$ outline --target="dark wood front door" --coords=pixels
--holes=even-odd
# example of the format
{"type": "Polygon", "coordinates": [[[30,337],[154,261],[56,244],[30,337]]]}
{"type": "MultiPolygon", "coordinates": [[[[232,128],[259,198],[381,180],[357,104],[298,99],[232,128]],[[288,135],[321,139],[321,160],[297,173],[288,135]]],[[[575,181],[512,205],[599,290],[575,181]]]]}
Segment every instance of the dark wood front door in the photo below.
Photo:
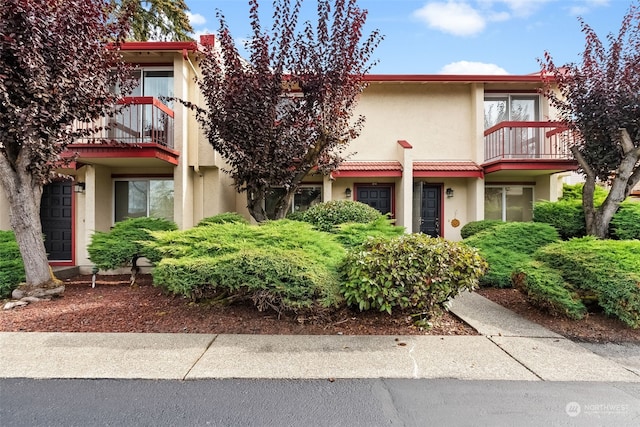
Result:
{"type": "Polygon", "coordinates": [[[433,186],[425,185],[422,187],[421,210],[421,220],[420,231],[425,234],[429,235],[433,237],[437,237],[441,235],[441,186],[433,186]]]}
{"type": "Polygon", "coordinates": [[[389,214],[393,215],[392,208],[392,186],[387,185],[363,186],[358,185],[356,188],[356,200],[360,202],[368,205],[378,210],[383,214],[389,214]]]}
{"type": "Polygon", "coordinates": [[[69,181],[58,181],[44,186],[41,204],[41,220],[43,232],[45,236],[45,246],[50,261],[67,261],[72,259],[72,183],[69,181]]]}

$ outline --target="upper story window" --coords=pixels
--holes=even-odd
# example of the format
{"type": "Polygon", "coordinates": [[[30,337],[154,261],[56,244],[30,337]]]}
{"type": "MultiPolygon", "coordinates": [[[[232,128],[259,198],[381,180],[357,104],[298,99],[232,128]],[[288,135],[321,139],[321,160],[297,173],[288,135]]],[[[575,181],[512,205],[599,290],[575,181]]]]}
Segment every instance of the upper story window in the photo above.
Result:
{"type": "Polygon", "coordinates": [[[160,99],[163,97],[171,97],[174,95],[173,72],[171,69],[145,68],[141,68],[133,72],[134,77],[139,81],[138,85],[134,88],[129,96],[136,97],[145,96],[158,98],[169,107],[172,107],[172,102],[160,99]]]}
{"type": "Polygon", "coordinates": [[[485,130],[505,121],[539,121],[540,113],[540,104],[538,95],[499,94],[493,95],[486,95],[484,101],[484,126],[485,130]]]}

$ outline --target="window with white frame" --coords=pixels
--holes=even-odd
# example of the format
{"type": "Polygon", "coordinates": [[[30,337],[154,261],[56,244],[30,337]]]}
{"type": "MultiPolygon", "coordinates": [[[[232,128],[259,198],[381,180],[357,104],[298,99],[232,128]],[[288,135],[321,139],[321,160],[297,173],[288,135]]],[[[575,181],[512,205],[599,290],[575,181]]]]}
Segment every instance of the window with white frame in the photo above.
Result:
{"type": "Polygon", "coordinates": [[[533,212],[534,190],[532,186],[527,186],[513,185],[505,186],[487,185],[485,188],[485,207],[484,218],[488,220],[515,221],[531,221],[533,218],[533,212]]]}
{"type": "Polygon", "coordinates": [[[146,179],[142,178],[134,179],[119,179],[114,181],[114,202],[115,210],[114,221],[118,222],[128,218],[145,217],[152,217],[161,218],[173,221],[174,215],[174,184],[173,179],[153,178],[146,179]]]}
{"type": "MultiPolygon", "coordinates": [[[[288,212],[299,212],[307,210],[309,207],[322,202],[322,185],[304,184],[299,186],[295,194],[291,205],[288,212]]],[[[265,200],[265,210],[268,212],[272,210],[277,199],[283,195],[285,191],[283,188],[273,188],[267,196],[265,200]]]]}

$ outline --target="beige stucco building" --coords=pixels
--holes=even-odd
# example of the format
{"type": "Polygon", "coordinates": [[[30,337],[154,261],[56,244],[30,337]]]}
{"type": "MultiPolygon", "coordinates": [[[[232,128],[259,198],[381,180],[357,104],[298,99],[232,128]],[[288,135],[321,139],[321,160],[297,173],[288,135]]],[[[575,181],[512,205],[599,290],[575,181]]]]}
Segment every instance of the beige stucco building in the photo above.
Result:
{"type": "MultiPolygon", "coordinates": [[[[461,226],[468,222],[483,219],[530,221],[535,200],[556,200],[561,190],[563,172],[576,169],[567,149],[570,133],[553,120],[547,100],[538,93],[542,83],[538,75],[510,76],[407,75],[370,75],[356,113],[366,116],[365,128],[347,151],[355,153],[330,176],[310,175],[296,197],[292,209],[302,209],[320,201],[350,199],[365,202],[392,216],[409,232],[422,232],[459,241],[461,226]]],[[[78,154],[77,160],[64,172],[73,178],[46,186],[41,213],[51,264],[79,265],[84,273],[92,269],[86,248],[95,230],[105,231],[122,218],[134,216],[159,216],[174,220],[181,229],[192,227],[202,218],[234,210],[248,217],[245,196],[235,192],[232,181],[222,170],[224,162],[202,135],[192,112],[180,104],[162,101],[161,96],[174,96],[197,104],[202,102],[195,80],[200,46],[194,42],[146,42],[124,44],[123,51],[128,61],[138,65],[139,86],[124,102],[128,107],[110,121],[110,131],[99,137],[119,144],[97,144],[89,140],[78,141],[68,149],[78,154]]],[[[10,229],[7,201],[0,188],[0,229],[10,229]]]]}

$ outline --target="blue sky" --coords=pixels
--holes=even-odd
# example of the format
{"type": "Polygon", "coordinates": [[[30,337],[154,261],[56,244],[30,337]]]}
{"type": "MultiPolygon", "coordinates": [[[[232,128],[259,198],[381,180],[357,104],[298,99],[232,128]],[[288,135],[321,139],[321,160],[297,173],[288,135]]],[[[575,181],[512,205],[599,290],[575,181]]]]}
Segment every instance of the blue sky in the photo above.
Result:
{"type": "MultiPolygon", "coordinates": [[[[577,17],[581,16],[598,34],[604,42],[608,33],[617,34],[623,17],[633,0],[359,0],[358,5],[368,11],[367,30],[378,28],[385,38],[373,56],[380,61],[371,72],[377,74],[528,74],[539,70],[537,59],[542,57],[545,51],[549,51],[557,64],[579,61],[585,44],[577,17]]],[[[191,10],[190,18],[197,35],[205,33],[215,33],[219,26],[215,11],[219,8],[226,18],[232,33],[239,43],[250,35],[247,0],[185,0],[191,10]]],[[[270,28],[272,0],[260,0],[260,6],[263,28],[270,28]]],[[[301,20],[316,21],[315,0],[306,0],[301,20]]]]}

